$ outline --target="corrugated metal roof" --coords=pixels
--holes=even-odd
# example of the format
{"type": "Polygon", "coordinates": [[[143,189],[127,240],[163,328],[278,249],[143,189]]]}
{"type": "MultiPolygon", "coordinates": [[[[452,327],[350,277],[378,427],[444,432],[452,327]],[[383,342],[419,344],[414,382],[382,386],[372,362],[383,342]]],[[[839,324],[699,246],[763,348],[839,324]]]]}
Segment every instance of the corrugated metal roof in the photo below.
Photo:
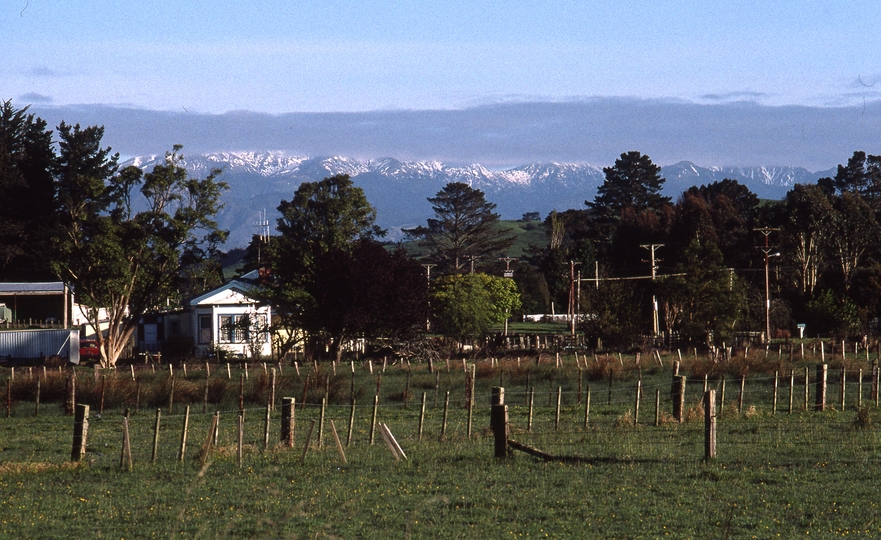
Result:
{"type": "Polygon", "coordinates": [[[34,283],[12,282],[0,283],[0,295],[17,294],[57,293],[60,294],[64,292],[64,286],[63,282],[40,282],[34,283]]]}

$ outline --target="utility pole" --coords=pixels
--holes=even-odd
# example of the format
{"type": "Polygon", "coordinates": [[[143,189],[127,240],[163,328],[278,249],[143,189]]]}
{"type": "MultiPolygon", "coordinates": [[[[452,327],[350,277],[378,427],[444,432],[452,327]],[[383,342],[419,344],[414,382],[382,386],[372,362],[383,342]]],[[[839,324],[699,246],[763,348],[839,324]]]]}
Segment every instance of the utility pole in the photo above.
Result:
{"type": "Polygon", "coordinates": [[[771,250],[769,246],[769,236],[771,232],[780,230],[775,228],[764,227],[753,229],[764,235],[764,246],[758,248],[764,253],[765,279],[765,337],[764,342],[769,344],[771,339],[770,324],[770,307],[769,268],[769,258],[779,256],[779,253],[770,254],[771,250]]]}
{"type": "Polygon", "coordinates": [[[513,278],[513,272],[510,268],[510,263],[518,260],[518,258],[512,257],[501,257],[496,260],[505,262],[506,266],[503,277],[509,278],[513,278]]]}
{"type": "Polygon", "coordinates": [[[474,264],[475,260],[482,258],[479,256],[475,256],[471,255],[468,257],[470,261],[470,274],[474,274],[474,264]]]}
{"type": "MultiPolygon", "coordinates": [[[[426,270],[427,283],[427,287],[430,293],[430,274],[431,268],[437,266],[436,264],[426,263],[421,264],[426,270]]],[[[426,318],[426,332],[430,331],[430,312],[426,318]]]]}
{"type": "Polygon", "coordinates": [[[265,208],[262,212],[258,212],[259,221],[253,226],[259,230],[259,237],[257,259],[258,265],[261,264],[262,255],[261,253],[263,243],[268,244],[269,240],[269,223],[266,214],[265,208]]]}
{"type": "MultiPolygon", "coordinates": [[[[570,260],[569,264],[570,268],[570,278],[569,299],[568,314],[570,321],[571,331],[571,335],[575,337],[576,331],[576,314],[577,316],[576,308],[577,304],[575,282],[575,266],[582,263],[570,260]]],[[[580,283],[579,285],[579,292],[580,290],[580,283]]],[[[580,280],[580,274],[579,276],[579,282],[580,280]]]]}
{"type": "MultiPolygon", "coordinates": [[[[650,251],[651,257],[650,261],[642,261],[645,262],[650,262],[651,268],[651,278],[653,282],[656,278],[657,268],[657,262],[662,261],[655,258],[655,251],[659,248],[664,246],[664,244],[647,244],[639,246],[650,251]]],[[[653,337],[657,337],[659,334],[659,324],[658,303],[655,293],[652,297],[653,321],[653,337]]]]}

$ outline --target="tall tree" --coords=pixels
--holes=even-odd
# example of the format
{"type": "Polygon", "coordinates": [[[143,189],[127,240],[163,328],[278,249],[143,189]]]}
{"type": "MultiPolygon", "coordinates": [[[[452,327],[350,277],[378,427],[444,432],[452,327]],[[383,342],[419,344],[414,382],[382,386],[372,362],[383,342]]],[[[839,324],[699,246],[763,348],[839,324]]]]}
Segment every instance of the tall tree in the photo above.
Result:
{"type": "Polygon", "coordinates": [[[259,249],[272,275],[255,294],[275,308],[278,324],[293,336],[303,328],[309,330],[314,338],[323,335],[330,337],[336,356],[341,352],[341,341],[355,328],[353,310],[345,310],[345,299],[339,295],[355,282],[345,273],[353,270],[353,250],[361,241],[371,241],[385,233],[375,223],[376,212],[369,203],[362,189],[355,186],[347,175],[338,175],[315,182],[306,182],[300,185],[291,200],[282,200],[278,208],[281,214],[277,222],[278,236],[271,237],[267,242],[257,236],[248,251],[253,254],[259,250],[255,242],[260,242],[259,249]]]}
{"type": "Polygon", "coordinates": [[[845,192],[840,197],[836,197],[833,201],[834,212],[830,224],[830,244],[832,252],[842,276],[844,292],[848,293],[856,271],[868,253],[877,251],[877,240],[881,229],[870,206],[857,194],[845,192]]]}
{"type": "Polygon", "coordinates": [[[832,220],[834,212],[830,198],[830,194],[817,185],[805,185],[797,184],[788,192],[784,201],[785,207],[785,220],[781,235],[784,253],[793,264],[792,279],[799,293],[806,298],[812,297],[828,260],[827,250],[832,220]]]}
{"type": "Polygon", "coordinates": [[[217,169],[202,180],[189,178],[177,146],[166,154],[166,161],[146,174],[134,167],[118,170],[118,155],[100,146],[104,128],[71,126],[63,123],[59,127],[59,160],[56,186],[59,207],[57,231],[51,266],[59,278],[71,285],[92,326],[96,329],[102,364],[113,366],[128,344],[142,314],[165,303],[167,298],[178,296],[185,269],[215,254],[217,245],[225,239],[227,233],[218,228],[214,216],[221,207],[220,196],[227,185],[216,181],[217,169]]]}
{"type": "Polygon", "coordinates": [[[350,250],[335,248],[316,257],[314,276],[306,283],[305,288],[311,300],[303,318],[304,329],[314,336],[323,335],[329,339],[332,356],[337,360],[341,359],[342,345],[346,340],[356,337],[395,339],[408,336],[424,325],[427,315],[427,288],[423,268],[402,249],[391,252],[375,241],[362,239],[355,242],[350,250]]]}
{"type": "Polygon", "coordinates": [[[618,216],[624,208],[634,208],[637,212],[648,209],[660,210],[662,206],[670,203],[670,198],[660,194],[665,180],[660,176],[661,168],[653,163],[649,157],[637,151],[622,153],[613,166],[604,168],[605,181],[598,189],[594,202],[586,201],[587,206],[595,210],[599,210],[612,216],[618,216]]]}
{"type": "Polygon", "coordinates": [[[838,165],[837,172],[832,182],[835,188],[841,193],[849,192],[858,194],[872,206],[875,211],[881,210],[881,156],[869,155],[862,151],[855,151],[852,157],[848,159],[847,165],[838,165]]]}
{"type": "Polygon", "coordinates": [[[46,129],[46,121],[27,113],[27,108],[16,110],[9,101],[0,103],[0,217],[0,279],[48,279],[52,274],[46,271],[44,261],[39,258],[51,236],[54,209],[53,170],[56,156],[52,144],[52,132],[46,129]]]}
{"type": "MultiPolygon", "coordinates": [[[[592,239],[604,258],[612,258],[623,264],[631,258],[632,246],[653,242],[648,238],[643,238],[643,230],[637,224],[651,222],[650,214],[660,215],[670,204],[670,199],[660,194],[665,180],[660,176],[661,168],[653,163],[649,157],[637,151],[622,153],[613,166],[604,168],[605,178],[604,182],[598,189],[593,202],[585,201],[592,213],[592,239]],[[629,214],[628,223],[629,229],[626,234],[620,234],[617,230],[625,213],[629,214]],[[619,236],[625,245],[623,253],[613,244],[619,236]]],[[[653,232],[647,231],[650,237],[653,232]]]]}
{"type": "Polygon", "coordinates": [[[509,231],[500,226],[498,214],[494,212],[496,205],[486,201],[483,192],[460,182],[448,183],[434,198],[428,198],[436,217],[427,221],[427,226],[414,228],[407,231],[411,237],[419,239],[420,246],[427,247],[431,253],[431,258],[441,266],[443,270],[458,273],[468,264],[477,259],[495,257],[504,254],[504,250],[512,245],[514,237],[509,231]]]}

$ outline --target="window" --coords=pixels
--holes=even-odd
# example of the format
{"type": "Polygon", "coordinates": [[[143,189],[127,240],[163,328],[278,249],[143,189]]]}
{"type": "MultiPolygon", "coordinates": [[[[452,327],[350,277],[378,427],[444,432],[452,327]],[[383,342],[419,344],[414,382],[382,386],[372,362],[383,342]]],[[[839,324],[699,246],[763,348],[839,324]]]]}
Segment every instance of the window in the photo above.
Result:
{"type": "Polygon", "coordinates": [[[210,343],[212,340],[212,321],[210,315],[199,315],[199,343],[210,343]]]}
{"type": "Polygon", "coordinates": [[[252,316],[248,314],[242,314],[240,315],[223,315],[219,316],[219,331],[220,335],[219,340],[222,343],[241,343],[248,342],[251,338],[252,333],[255,333],[259,342],[264,342],[267,340],[266,325],[266,319],[265,315],[258,315],[252,316]]]}

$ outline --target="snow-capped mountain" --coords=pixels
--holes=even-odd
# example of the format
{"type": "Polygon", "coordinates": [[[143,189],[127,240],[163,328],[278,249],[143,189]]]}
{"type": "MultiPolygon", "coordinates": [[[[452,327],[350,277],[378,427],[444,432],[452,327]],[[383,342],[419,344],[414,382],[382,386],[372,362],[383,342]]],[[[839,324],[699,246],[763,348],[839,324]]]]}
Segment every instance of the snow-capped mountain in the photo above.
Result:
{"type": "MultiPolygon", "coordinates": [[[[296,157],[277,152],[219,152],[186,157],[185,165],[194,176],[201,177],[217,167],[223,171],[221,179],[229,184],[230,190],[224,195],[225,207],[218,217],[221,226],[231,231],[228,247],[243,247],[258,230],[256,224],[262,211],[266,211],[270,224],[274,224],[280,200],[290,200],[299,184],[305,181],[315,181],[338,174],[348,174],[376,209],[379,226],[389,229],[393,238],[400,237],[400,229],[422,224],[433,214],[427,197],[432,197],[448,182],[463,182],[483,191],[504,219],[518,219],[526,212],[539,212],[543,217],[552,210],[583,208],[586,200],[592,200],[604,179],[602,169],[591,165],[566,163],[535,163],[504,170],[490,170],[478,164],[456,167],[436,161],[401,161],[391,158],[364,160],[341,157],[296,157]]],[[[664,192],[675,199],[687,188],[730,178],[746,185],[762,198],[780,198],[796,183],[814,182],[820,177],[833,175],[834,171],[810,172],[802,168],[784,167],[701,167],[689,162],[681,162],[661,169],[666,180],[664,192]]],[[[142,156],[124,163],[148,169],[164,160],[164,156],[142,156]]]]}

